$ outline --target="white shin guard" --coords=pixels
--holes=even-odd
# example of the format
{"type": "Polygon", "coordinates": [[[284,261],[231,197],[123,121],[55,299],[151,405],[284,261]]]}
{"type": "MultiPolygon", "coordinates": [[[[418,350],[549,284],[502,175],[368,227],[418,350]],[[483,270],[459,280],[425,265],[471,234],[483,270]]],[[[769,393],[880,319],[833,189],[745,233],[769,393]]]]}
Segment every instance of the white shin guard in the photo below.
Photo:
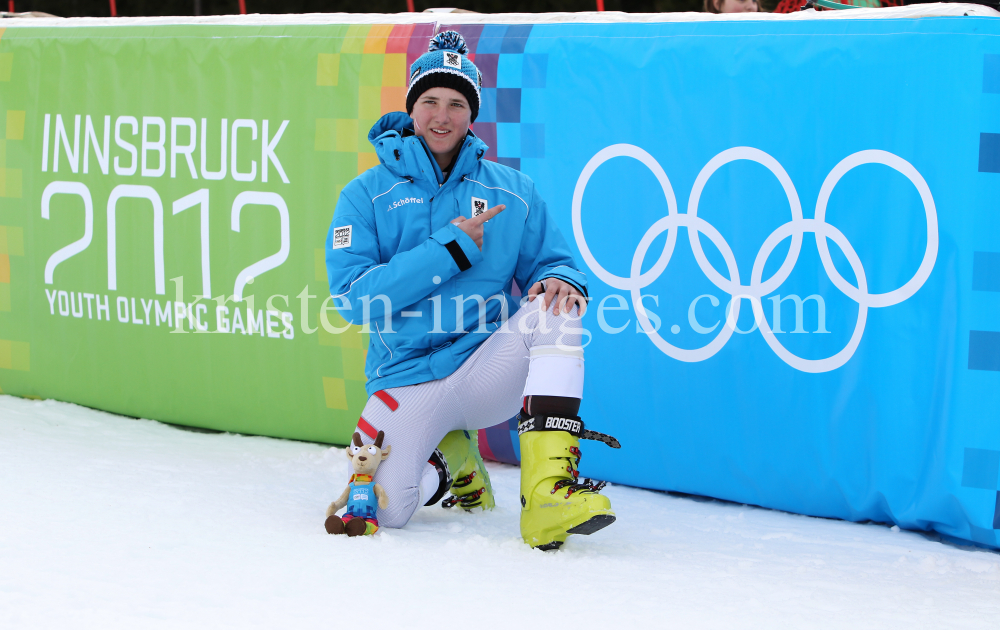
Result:
{"type": "Polygon", "coordinates": [[[436,469],[428,463],[425,466],[422,472],[418,488],[419,493],[418,506],[424,506],[435,494],[439,490],[440,478],[436,469]]]}
{"type": "Polygon", "coordinates": [[[529,370],[523,396],[554,396],[579,399],[583,398],[584,363],[583,348],[553,345],[549,346],[537,346],[530,349],[530,357],[529,370]]]}

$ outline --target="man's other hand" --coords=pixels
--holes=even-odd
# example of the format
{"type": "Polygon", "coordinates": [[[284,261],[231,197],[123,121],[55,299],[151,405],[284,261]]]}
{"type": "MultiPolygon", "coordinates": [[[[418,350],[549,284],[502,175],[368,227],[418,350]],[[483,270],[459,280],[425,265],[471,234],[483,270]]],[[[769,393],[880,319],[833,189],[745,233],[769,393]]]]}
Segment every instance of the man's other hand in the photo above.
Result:
{"type": "Polygon", "coordinates": [[[451,222],[468,235],[476,244],[479,249],[482,250],[483,236],[484,231],[483,224],[498,214],[505,209],[505,205],[501,204],[493,207],[479,215],[470,219],[460,216],[451,222]]]}
{"type": "Polygon", "coordinates": [[[554,315],[558,315],[562,312],[569,313],[574,303],[578,306],[581,318],[585,313],[587,305],[586,299],[573,285],[554,278],[546,278],[544,282],[544,289],[542,281],[536,283],[528,290],[528,302],[534,301],[541,294],[543,300],[542,309],[547,310],[550,303],[555,302],[554,315]]]}

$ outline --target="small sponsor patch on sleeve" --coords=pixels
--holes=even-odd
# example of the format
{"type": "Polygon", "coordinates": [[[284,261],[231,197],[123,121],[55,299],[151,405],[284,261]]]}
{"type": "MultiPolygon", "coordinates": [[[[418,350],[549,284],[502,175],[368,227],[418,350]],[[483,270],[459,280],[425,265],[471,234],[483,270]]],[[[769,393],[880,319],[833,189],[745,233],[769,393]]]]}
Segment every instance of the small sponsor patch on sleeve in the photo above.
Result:
{"type": "Polygon", "coordinates": [[[350,247],[352,238],[352,225],[333,228],[334,230],[333,241],[331,249],[341,249],[350,247]]]}
{"type": "Polygon", "coordinates": [[[445,67],[460,69],[462,68],[462,59],[459,53],[445,50],[443,58],[445,67]]]}

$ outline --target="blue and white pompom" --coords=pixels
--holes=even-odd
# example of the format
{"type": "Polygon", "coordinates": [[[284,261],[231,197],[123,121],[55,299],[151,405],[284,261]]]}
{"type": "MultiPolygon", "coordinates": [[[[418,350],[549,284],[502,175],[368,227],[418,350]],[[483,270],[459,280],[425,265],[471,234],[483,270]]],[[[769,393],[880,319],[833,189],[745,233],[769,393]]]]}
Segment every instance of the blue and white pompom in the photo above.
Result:
{"type": "Polygon", "coordinates": [[[464,55],[468,55],[468,47],[462,35],[456,31],[451,30],[440,33],[431,39],[428,48],[429,52],[440,50],[452,50],[464,55]]]}

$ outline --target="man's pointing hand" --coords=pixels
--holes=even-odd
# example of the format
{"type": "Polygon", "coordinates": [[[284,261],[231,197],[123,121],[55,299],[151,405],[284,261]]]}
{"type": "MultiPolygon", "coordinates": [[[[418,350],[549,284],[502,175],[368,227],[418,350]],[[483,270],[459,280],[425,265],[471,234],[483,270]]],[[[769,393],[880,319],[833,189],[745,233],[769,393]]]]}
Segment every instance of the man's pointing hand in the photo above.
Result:
{"type": "Polygon", "coordinates": [[[505,209],[505,205],[501,204],[493,207],[486,211],[470,219],[460,216],[451,222],[455,225],[469,236],[476,244],[479,249],[482,250],[483,236],[484,231],[483,224],[494,217],[505,209]]]}

